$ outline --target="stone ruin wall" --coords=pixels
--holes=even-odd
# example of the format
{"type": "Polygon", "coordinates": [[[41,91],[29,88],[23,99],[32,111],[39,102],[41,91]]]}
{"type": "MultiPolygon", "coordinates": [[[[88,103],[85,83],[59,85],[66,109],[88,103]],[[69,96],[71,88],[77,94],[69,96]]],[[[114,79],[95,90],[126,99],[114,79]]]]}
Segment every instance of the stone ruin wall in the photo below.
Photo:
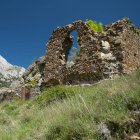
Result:
{"type": "Polygon", "coordinates": [[[140,66],[140,32],[128,19],[124,19],[113,23],[110,25],[105,26],[103,33],[97,33],[90,29],[90,28],[85,22],[79,21],[73,23],[61,28],[57,28],[52,34],[47,46],[48,50],[46,56],[45,78],[45,84],[48,86],[58,84],[74,84],[89,83],[93,83],[102,79],[111,77],[115,74],[128,73],[140,66]],[[78,41],[80,48],[80,53],[76,59],[76,61],[74,65],[70,67],[67,67],[67,59],[69,51],[72,46],[73,42],[73,37],[69,34],[74,30],[76,30],[78,34],[78,41]]]}
{"type": "MultiPolygon", "coordinates": [[[[88,40],[93,37],[94,33],[84,22],[80,21],[79,21],[65,27],[55,30],[52,35],[48,45],[48,49],[46,57],[45,79],[47,82],[47,84],[65,84],[70,83],[71,85],[71,81],[75,81],[75,82],[83,80],[84,81],[91,80],[90,77],[93,77],[93,72],[91,72],[91,68],[92,62],[93,60],[98,58],[96,51],[98,49],[97,46],[93,46],[94,39],[91,41],[88,40]],[[73,42],[73,39],[71,35],[70,37],[70,33],[74,30],[76,30],[78,34],[78,41],[80,48],[80,55],[77,57],[76,62],[72,67],[68,68],[67,67],[67,59],[69,51],[72,46],[73,42]]],[[[99,69],[99,66],[96,65],[96,69],[99,69]]]]}
{"type": "Polygon", "coordinates": [[[105,27],[105,31],[107,32],[107,36],[109,37],[109,40],[108,40],[111,45],[111,50],[113,54],[121,63],[122,70],[121,73],[125,74],[125,73],[127,74],[139,67],[140,67],[140,30],[133,25],[130,20],[126,19],[123,19],[105,27]]]}

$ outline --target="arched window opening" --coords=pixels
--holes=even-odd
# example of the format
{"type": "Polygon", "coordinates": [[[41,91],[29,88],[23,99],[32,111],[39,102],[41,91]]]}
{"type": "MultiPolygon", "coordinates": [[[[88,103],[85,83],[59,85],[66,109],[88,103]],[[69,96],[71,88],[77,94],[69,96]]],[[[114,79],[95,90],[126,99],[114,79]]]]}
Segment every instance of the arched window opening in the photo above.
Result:
{"type": "Polygon", "coordinates": [[[73,42],[71,48],[70,47],[69,52],[67,58],[67,67],[72,67],[70,66],[74,65],[75,61],[78,56],[80,52],[80,47],[78,43],[78,35],[77,30],[76,32],[75,30],[71,32],[70,35],[71,36],[73,37],[73,42]]]}
{"type": "Polygon", "coordinates": [[[62,48],[63,48],[61,51],[61,55],[59,56],[59,60],[60,59],[66,62],[68,61],[69,50],[70,50],[73,43],[73,39],[68,36],[67,36],[62,44],[62,48]]]}

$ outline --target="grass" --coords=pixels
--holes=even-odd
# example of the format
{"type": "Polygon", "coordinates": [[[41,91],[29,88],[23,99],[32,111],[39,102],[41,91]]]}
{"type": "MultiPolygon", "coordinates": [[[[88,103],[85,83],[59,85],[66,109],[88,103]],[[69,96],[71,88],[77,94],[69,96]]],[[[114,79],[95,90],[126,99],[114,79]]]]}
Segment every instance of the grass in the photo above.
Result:
{"type": "Polygon", "coordinates": [[[11,102],[5,102],[0,105],[0,140],[101,140],[101,131],[98,127],[105,123],[110,130],[110,134],[112,138],[118,140],[124,139],[124,134],[126,133],[130,134],[133,133],[133,127],[127,127],[126,122],[130,122],[133,118],[132,111],[140,110],[140,69],[128,76],[121,76],[114,80],[106,80],[96,85],[88,87],[83,87],[77,86],[73,87],[63,86],[58,86],[50,88],[37,97],[29,101],[22,102],[18,100],[14,100],[11,102]]]}

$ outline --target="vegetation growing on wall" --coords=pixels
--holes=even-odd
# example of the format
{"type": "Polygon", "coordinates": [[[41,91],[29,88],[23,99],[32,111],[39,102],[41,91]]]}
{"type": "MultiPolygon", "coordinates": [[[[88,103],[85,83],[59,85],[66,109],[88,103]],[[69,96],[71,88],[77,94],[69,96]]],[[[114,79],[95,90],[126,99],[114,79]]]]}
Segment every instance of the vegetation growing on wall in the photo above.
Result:
{"type": "Polygon", "coordinates": [[[96,21],[91,20],[87,20],[86,22],[90,27],[91,29],[97,32],[103,32],[103,24],[101,22],[97,23],[96,21]]]}

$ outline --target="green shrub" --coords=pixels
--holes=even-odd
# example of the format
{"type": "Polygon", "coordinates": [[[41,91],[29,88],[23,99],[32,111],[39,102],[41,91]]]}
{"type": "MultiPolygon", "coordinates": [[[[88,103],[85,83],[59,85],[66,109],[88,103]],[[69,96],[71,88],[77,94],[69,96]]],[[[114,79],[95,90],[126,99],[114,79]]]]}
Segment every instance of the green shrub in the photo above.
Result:
{"type": "Polygon", "coordinates": [[[90,27],[91,29],[97,32],[103,32],[103,24],[101,22],[97,23],[96,21],[91,20],[87,20],[86,22],[90,27]]]}
{"type": "Polygon", "coordinates": [[[75,89],[76,89],[78,88],[73,88],[62,86],[57,86],[49,88],[48,89],[41,94],[41,95],[36,97],[33,101],[36,105],[36,102],[41,108],[46,106],[51,103],[56,101],[60,101],[66,98],[68,98],[75,95],[75,89]]]}

